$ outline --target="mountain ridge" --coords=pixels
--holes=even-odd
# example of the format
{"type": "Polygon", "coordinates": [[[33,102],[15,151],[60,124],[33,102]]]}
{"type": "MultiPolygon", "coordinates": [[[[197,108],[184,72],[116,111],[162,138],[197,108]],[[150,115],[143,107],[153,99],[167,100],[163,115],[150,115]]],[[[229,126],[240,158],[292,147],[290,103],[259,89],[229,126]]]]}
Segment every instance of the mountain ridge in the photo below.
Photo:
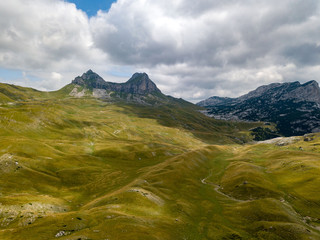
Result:
{"type": "Polygon", "coordinates": [[[94,72],[91,69],[76,78],[72,82],[61,89],[60,91],[70,96],[77,97],[92,97],[112,101],[122,101],[136,103],[146,105],[157,105],[167,103],[173,100],[161,92],[153,81],[149,78],[148,74],[144,73],[134,73],[128,81],[121,83],[108,82],[104,80],[101,76],[94,72]]]}
{"type": "Polygon", "coordinates": [[[123,92],[123,93],[138,94],[142,95],[150,93],[161,93],[161,91],[157,88],[156,84],[152,81],[146,73],[137,73],[133,74],[131,78],[127,82],[123,83],[119,83],[109,82],[106,81],[96,73],[90,69],[85,73],[83,73],[81,77],[79,76],[75,78],[72,82],[72,84],[76,84],[82,86],[88,87],[89,88],[104,89],[108,91],[123,92]]]}
{"type": "Polygon", "coordinates": [[[282,94],[281,99],[287,99],[291,98],[300,101],[312,101],[320,104],[320,92],[319,85],[316,80],[311,80],[303,84],[297,81],[293,82],[277,83],[272,83],[267,85],[263,85],[248,93],[235,98],[224,97],[214,96],[204,100],[197,103],[197,105],[204,107],[221,103],[230,102],[234,103],[243,101],[248,100],[252,98],[259,97],[263,94],[267,94],[271,90],[275,90],[276,88],[280,88],[281,92],[276,92],[276,97],[280,97],[282,94]],[[302,89],[306,90],[303,93],[299,95],[299,91],[302,89]],[[293,94],[291,95],[287,94],[294,88],[293,94]]]}
{"type": "Polygon", "coordinates": [[[302,135],[308,133],[320,131],[320,91],[318,83],[314,80],[301,84],[298,82],[274,83],[267,85],[261,86],[250,92],[237,98],[223,98],[215,96],[200,102],[196,105],[206,108],[206,114],[219,119],[229,120],[256,121],[272,122],[277,124],[279,132],[285,136],[302,135]]]}

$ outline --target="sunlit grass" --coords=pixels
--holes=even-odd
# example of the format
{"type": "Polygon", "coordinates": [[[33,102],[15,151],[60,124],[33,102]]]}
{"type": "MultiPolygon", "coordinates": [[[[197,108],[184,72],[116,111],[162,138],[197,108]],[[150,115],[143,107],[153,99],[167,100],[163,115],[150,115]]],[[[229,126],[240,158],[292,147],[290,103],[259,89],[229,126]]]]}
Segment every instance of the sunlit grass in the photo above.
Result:
{"type": "Polygon", "coordinates": [[[183,102],[154,107],[123,103],[110,103],[91,98],[71,98],[66,95],[70,86],[53,93],[41,93],[33,90],[0,85],[12,94],[1,96],[0,121],[0,239],[175,239],[319,239],[320,194],[318,188],[320,181],[320,135],[310,135],[306,142],[302,136],[290,143],[238,144],[248,142],[251,138],[248,129],[260,125],[256,123],[235,123],[213,120],[199,113],[196,108],[183,102]]]}

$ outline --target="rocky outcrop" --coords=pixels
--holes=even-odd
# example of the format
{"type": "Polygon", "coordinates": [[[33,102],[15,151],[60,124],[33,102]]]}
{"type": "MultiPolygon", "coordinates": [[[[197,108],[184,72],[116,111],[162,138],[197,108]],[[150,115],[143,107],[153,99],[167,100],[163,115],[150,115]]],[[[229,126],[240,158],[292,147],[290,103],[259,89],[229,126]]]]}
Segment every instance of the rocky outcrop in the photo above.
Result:
{"type": "Polygon", "coordinates": [[[199,102],[198,105],[206,108],[206,114],[217,119],[251,121],[259,121],[272,122],[277,124],[278,131],[285,136],[302,135],[307,133],[320,131],[320,91],[318,83],[313,80],[303,84],[298,82],[280,83],[275,83],[257,88],[257,89],[237,98],[230,98],[212,97],[206,100],[199,102]]]}
{"type": "Polygon", "coordinates": [[[198,103],[197,104],[197,105],[202,107],[213,106],[223,104],[229,103],[231,104],[234,100],[234,99],[226,97],[222,97],[215,96],[211,97],[205,100],[201,101],[198,103]]]}
{"type": "Polygon", "coordinates": [[[155,84],[151,81],[146,73],[135,73],[126,83],[122,84],[122,89],[120,90],[127,93],[136,94],[142,94],[159,92],[160,94],[160,91],[155,84]]]}
{"type": "Polygon", "coordinates": [[[146,105],[157,105],[169,102],[170,100],[168,97],[161,93],[154,82],[150,80],[149,76],[145,73],[135,73],[127,82],[123,83],[115,83],[106,81],[96,73],[90,70],[80,76],[76,77],[71,84],[72,89],[69,93],[70,96],[77,97],[93,97],[106,100],[107,101],[121,101],[132,102],[141,104],[146,105]]]}
{"type": "Polygon", "coordinates": [[[123,83],[117,83],[107,82],[101,77],[97,74],[90,70],[80,76],[76,77],[71,83],[78,85],[83,86],[89,89],[103,89],[112,92],[132,94],[138,94],[143,95],[151,93],[162,93],[157,87],[155,83],[150,80],[149,76],[145,73],[135,73],[127,82],[123,83]]]}

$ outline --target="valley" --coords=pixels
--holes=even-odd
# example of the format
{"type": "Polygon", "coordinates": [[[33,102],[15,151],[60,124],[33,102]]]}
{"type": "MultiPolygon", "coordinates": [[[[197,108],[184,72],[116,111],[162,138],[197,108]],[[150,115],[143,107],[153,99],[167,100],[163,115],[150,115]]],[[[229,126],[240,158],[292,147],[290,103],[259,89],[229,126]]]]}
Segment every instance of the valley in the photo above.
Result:
{"type": "Polygon", "coordinates": [[[257,1],[189,0],[0,0],[0,240],[320,240],[320,0],[257,1]]]}
{"type": "Polygon", "coordinates": [[[254,142],[249,130],[263,125],[262,123],[230,122],[210,118],[200,113],[198,107],[182,100],[160,96],[166,101],[151,105],[145,97],[146,104],[122,98],[112,99],[89,96],[76,97],[69,94],[75,86],[67,87],[55,92],[42,92],[31,89],[1,84],[0,131],[0,239],[59,239],[63,240],[96,239],[191,239],[320,239],[320,198],[318,187],[320,183],[320,134],[311,134],[290,139],[285,138],[258,142],[254,142]]]}

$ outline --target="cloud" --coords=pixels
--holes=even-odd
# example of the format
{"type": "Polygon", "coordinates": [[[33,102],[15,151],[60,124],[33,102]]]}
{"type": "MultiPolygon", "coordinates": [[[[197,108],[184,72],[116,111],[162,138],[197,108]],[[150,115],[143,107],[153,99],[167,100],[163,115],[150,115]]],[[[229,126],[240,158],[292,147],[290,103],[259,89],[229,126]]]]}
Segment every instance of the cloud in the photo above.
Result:
{"type": "MultiPolygon", "coordinates": [[[[54,0],[13,0],[9,1],[0,1],[0,67],[10,69],[19,69],[33,75],[38,75],[46,79],[51,79],[51,72],[58,72],[53,79],[58,80],[56,76],[62,72],[66,73],[71,72],[73,77],[76,71],[83,71],[100,61],[105,63],[106,55],[101,51],[93,47],[93,43],[90,30],[88,17],[85,13],[77,9],[75,5],[66,2],[54,0]]],[[[48,84],[49,89],[63,85],[51,82],[52,87],[48,84]]]]}
{"type": "Polygon", "coordinates": [[[108,12],[99,11],[97,15],[90,18],[73,4],[58,0],[13,0],[0,3],[0,67],[23,70],[29,75],[42,79],[41,87],[51,89],[69,82],[74,77],[91,68],[100,74],[107,80],[120,80],[113,74],[123,69],[127,74],[127,70],[146,71],[164,93],[196,102],[213,95],[217,95],[234,97],[247,92],[263,84],[274,82],[318,80],[320,75],[320,32],[317,26],[320,26],[320,2],[316,0],[250,0],[246,1],[236,0],[225,1],[221,0],[179,0],[175,1],[163,0],[117,0],[108,12]]]}
{"type": "MultiPolygon", "coordinates": [[[[319,45],[320,33],[316,27],[320,25],[319,1],[315,0],[253,1],[242,1],[238,0],[228,1],[200,1],[182,0],[173,2],[167,0],[157,1],[135,0],[120,0],[107,12],[101,12],[89,21],[95,46],[107,53],[113,61],[119,64],[133,65],[150,73],[168,93],[195,101],[208,97],[212,94],[218,94],[234,96],[244,93],[262,84],[283,81],[307,81],[309,76],[307,72],[310,66],[319,66],[319,45]],[[293,69],[298,74],[291,74],[293,69]],[[305,71],[305,77],[301,73],[305,71]]],[[[313,71],[313,78],[319,77],[320,71],[313,71]]]]}

